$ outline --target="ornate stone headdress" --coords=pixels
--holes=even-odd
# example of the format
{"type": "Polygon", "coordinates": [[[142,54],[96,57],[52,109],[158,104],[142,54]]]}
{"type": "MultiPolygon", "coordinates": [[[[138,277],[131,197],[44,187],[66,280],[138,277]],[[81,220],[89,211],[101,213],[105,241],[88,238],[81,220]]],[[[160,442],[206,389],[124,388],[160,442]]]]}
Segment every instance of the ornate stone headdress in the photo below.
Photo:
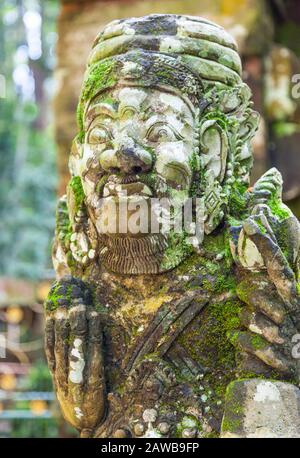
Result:
{"type": "Polygon", "coordinates": [[[241,78],[241,62],[234,39],[221,27],[202,18],[177,15],[151,15],[143,18],[133,18],[113,21],[97,36],[89,57],[78,108],[78,120],[80,131],[78,138],[79,144],[83,137],[83,124],[84,114],[89,104],[99,93],[116,85],[139,85],[145,87],[159,87],[169,91],[174,91],[183,98],[193,107],[198,121],[195,150],[200,158],[200,167],[194,172],[200,176],[193,191],[195,195],[204,199],[206,216],[205,232],[209,233],[214,230],[223,218],[233,196],[245,190],[248,185],[252,159],[249,143],[258,125],[258,115],[251,109],[250,90],[241,78]],[[218,155],[221,164],[217,172],[212,165],[218,155]]]}

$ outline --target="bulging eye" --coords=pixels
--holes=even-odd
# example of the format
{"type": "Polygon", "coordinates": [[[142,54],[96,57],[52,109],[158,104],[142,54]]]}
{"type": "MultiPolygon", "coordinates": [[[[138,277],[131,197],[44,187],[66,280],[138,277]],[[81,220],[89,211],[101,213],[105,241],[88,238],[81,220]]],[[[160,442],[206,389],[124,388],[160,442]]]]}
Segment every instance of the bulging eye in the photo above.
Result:
{"type": "Polygon", "coordinates": [[[160,124],[153,125],[148,131],[146,135],[147,140],[151,142],[170,142],[178,140],[180,138],[179,134],[176,134],[173,129],[166,125],[159,123],[160,124]]]}
{"type": "Polygon", "coordinates": [[[107,127],[103,126],[98,126],[93,128],[90,132],[88,136],[88,143],[93,144],[99,144],[108,143],[111,139],[112,137],[111,132],[107,127]]]}

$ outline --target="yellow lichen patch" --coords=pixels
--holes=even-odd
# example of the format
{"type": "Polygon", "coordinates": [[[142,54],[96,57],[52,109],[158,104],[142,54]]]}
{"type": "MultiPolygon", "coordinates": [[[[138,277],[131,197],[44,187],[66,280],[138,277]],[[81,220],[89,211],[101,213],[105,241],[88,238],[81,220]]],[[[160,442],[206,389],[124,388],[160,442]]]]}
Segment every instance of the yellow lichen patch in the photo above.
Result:
{"type": "Polygon", "coordinates": [[[148,299],[144,302],[144,313],[153,313],[158,310],[161,305],[166,302],[170,302],[173,299],[172,296],[164,295],[160,295],[156,297],[152,297],[148,299]]]}
{"type": "Polygon", "coordinates": [[[160,295],[148,298],[145,302],[139,303],[141,302],[135,303],[130,300],[125,303],[117,314],[117,316],[130,318],[131,320],[137,324],[139,322],[142,315],[148,315],[153,313],[157,311],[161,305],[165,302],[170,302],[174,297],[163,294],[160,295]],[[138,320],[135,319],[138,318],[138,320]]]}
{"type": "Polygon", "coordinates": [[[157,290],[162,288],[162,286],[166,280],[163,276],[160,278],[156,275],[153,279],[149,276],[145,277],[146,276],[132,276],[126,278],[122,277],[122,286],[124,285],[127,289],[133,293],[133,295],[137,292],[139,296],[147,298],[156,292],[157,290]]]}

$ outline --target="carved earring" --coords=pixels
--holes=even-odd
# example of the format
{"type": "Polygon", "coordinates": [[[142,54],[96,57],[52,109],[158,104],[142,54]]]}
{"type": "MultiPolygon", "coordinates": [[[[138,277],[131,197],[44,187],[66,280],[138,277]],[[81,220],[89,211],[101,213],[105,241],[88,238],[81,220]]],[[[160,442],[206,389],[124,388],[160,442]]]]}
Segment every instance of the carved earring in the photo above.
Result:
{"type": "Polygon", "coordinates": [[[200,127],[199,132],[199,136],[201,167],[203,171],[203,182],[201,186],[203,194],[205,219],[204,226],[204,230],[206,234],[211,233],[218,225],[224,217],[224,210],[227,200],[227,196],[224,192],[222,184],[225,176],[228,153],[228,139],[226,133],[217,120],[210,119],[210,120],[205,119],[200,127]]]}

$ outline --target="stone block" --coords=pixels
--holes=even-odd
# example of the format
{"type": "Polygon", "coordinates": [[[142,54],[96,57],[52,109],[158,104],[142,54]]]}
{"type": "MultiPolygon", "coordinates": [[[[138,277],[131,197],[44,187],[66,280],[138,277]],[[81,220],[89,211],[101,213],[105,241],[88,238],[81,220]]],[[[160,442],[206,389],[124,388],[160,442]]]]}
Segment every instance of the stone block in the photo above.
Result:
{"type": "Polygon", "coordinates": [[[223,417],[221,433],[222,438],[300,438],[300,390],[294,385],[288,383],[270,380],[256,379],[234,381],[228,386],[226,396],[225,412],[223,417]]]}

